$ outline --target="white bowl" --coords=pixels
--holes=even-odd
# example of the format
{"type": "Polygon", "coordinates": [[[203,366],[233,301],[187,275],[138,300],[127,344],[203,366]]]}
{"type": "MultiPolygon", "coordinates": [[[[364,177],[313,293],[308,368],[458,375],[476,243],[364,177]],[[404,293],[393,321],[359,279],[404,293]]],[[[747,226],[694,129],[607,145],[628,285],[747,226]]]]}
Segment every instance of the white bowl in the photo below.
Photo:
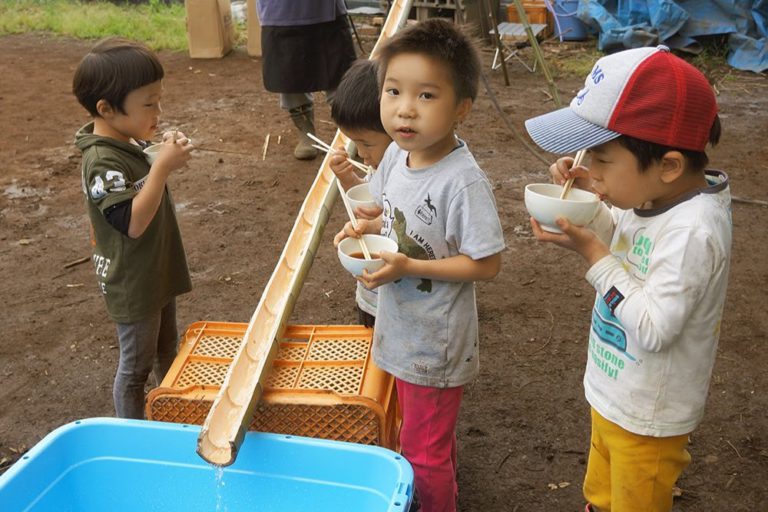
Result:
{"type": "Polygon", "coordinates": [[[367,183],[363,183],[354,186],[347,190],[346,193],[347,199],[353,211],[358,207],[373,208],[377,206],[376,202],[371,194],[367,183]]]}
{"type": "Polygon", "coordinates": [[[566,199],[559,199],[563,186],[549,183],[539,183],[526,185],[524,195],[525,205],[530,215],[540,223],[543,230],[555,233],[562,233],[556,223],[556,219],[560,217],[566,218],[573,224],[580,226],[586,225],[593,219],[597,212],[600,204],[599,198],[594,194],[585,190],[573,188],[569,191],[566,199]]]}
{"type": "MultiPolygon", "coordinates": [[[[164,143],[157,143],[147,147],[143,150],[150,165],[152,165],[156,159],[163,147],[164,143]]],[[[192,144],[191,139],[187,138],[187,144],[192,144]]]]}
{"type": "Polygon", "coordinates": [[[163,144],[154,144],[147,147],[143,151],[145,154],[147,160],[151,166],[156,159],[162,149],[163,144]]]}
{"type": "Polygon", "coordinates": [[[362,250],[359,239],[355,238],[346,238],[339,243],[337,249],[339,259],[343,267],[349,272],[355,276],[361,276],[364,269],[372,273],[384,266],[384,260],[377,256],[381,251],[394,252],[398,252],[398,247],[397,242],[385,236],[372,234],[364,234],[363,239],[371,255],[372,260],[365,260],[362,255],[362,250]]]}

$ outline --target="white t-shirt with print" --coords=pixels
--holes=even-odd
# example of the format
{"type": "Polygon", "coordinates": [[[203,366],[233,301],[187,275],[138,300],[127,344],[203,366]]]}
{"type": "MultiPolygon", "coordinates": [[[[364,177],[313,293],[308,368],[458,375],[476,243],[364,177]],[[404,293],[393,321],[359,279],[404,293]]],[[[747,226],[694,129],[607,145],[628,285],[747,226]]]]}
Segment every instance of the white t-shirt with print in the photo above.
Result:
{"type": "Polygon", "coordinates": [[[611,255],[603,258],[588,270],[586,278],[596,290],[584,383],[587,401],[604,417],[635,434],[662,437],[686,434],[694,430],[702,418],[717,347],[729,271],[732,229],[728,180],[726,174],[716,171],[707,171],[710,186],[671,206],[660,210],[627,210],[605,208],[599,215],[598,222],[612,221],[615,227],[610,242],[611,255]]]}

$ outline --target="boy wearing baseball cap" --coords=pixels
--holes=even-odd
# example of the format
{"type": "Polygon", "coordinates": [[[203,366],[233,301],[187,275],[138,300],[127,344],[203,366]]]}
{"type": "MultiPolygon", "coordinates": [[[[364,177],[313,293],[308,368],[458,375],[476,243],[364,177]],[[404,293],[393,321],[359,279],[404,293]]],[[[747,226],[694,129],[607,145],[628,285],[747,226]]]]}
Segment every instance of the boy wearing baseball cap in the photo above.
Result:
{"type": "Polygon", "coordinates": [[[599,59],[579,92],[567,108],[528,120],[525,125],[534,142],[547,151],[561,154],[587,148],[591,165],[572,168],[573,158],[562,157],[549,169],[558,184],[575,177],[574,187],[589,188],[608,203],[588,227],[579,227],[559,218],[562,234],[547,233],[531,218],[535,237],[578,252],[589,264],[586,278],[596,289],[588,347],[588,360],[584,378],[585,395],[592,408],[591,446],[584,486],[589,511],[671,511],[673,486],[691,458],[686,449],[688,437],[701,420],[715,357],[727,284],[731,242],[730,199],[727,176],[721,171],[704,170],[708,162],[705,146],[719,142],[720,128],[715,97],[705,77],[695,68],[661,47],[627,50],[599,59]]]}

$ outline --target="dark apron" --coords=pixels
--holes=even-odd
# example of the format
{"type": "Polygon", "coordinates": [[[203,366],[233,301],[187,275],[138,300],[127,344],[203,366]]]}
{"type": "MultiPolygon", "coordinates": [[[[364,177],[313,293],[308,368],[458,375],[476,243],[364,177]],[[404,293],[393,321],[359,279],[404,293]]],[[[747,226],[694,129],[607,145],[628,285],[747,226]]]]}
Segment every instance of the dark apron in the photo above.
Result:
{"type": "Polygon", "coordinates": [[[342,76],[356,58],[355,51],[346,14],[331,22],[309,25],[288,27],[280,26],[263,26],[261,35],[262,47],[262,65],[264,86],[268,91],[282,93],[302,93],[335,89],[340,81],[342,76]]]}

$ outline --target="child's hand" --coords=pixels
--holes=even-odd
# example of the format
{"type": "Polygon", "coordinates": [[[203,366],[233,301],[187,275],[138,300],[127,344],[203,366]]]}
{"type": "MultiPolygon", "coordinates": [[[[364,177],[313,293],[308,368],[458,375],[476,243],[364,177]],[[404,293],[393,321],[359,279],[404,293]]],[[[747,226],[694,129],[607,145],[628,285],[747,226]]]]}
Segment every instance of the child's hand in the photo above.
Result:
{"type": "Polygon", "coordinates": [[[347,159],[349,154],[342,150],[336,150],[331,156],[329,163],[331,169],[339,179],[351,172],[355,172],[353,166],[347,159]]]}
{"type": "Polygon", "coordinates": [[[340,232],[335,235],[333,242],[336,248],[340,242],[346,238],[350,237],[359,238],[365,233],[368,226],[368,220],[364,219],[357,219],[357,229],[353,226],[351,221],[348,221],[340,232]]]}
{"type": "Polygon", "coordinates": [[[190,139],[180,132],[164,132],[163,139],[162,148],[152,166],[153,169],[161,169],[166,172],[169,173],[184,166],[191,156],[191,152],[194,148],[190,139]]]}
{"type": "Polygon", "coordinates": [[[549,242],[574,251],[580,254],[587,262],[591,266],[604,257],[611,254],[609,248],[596,236],[594,232],[586,228],[574,225],[564,218],[557,219],[557,225],[563,232],[562,234],[552,233],[544,231],[536,220],[532,216],[530,220],[534,236],[540,241],[549,242]]]}
{"type": "Polygon", "coordinates": [[[187,139],[190,143],[191,141],[184,133],[177,130],[170,130],[164,132],[162,136],[163,144],[167,141],[178,141],[182,139],[187,139]]]}
{"type": "Polygon", "coordinates": [[[571,178],[575,178],[573,186],[577,188],[588,190],[591,188],[591,181],[588,170],[585,166],[581,165],[572,168],[574,158],[566,156],[558,159],[555,163],[550,166],[549,171],[555,184],[564,185],[567,180],[571,178]]]}
{"type": "Polygon", "coordinates": [[[405,254],[383,251],[379,254],[386,264],[382,268],[371,274],[369,274],[365,269],[363,275],[357,278],[367,289],[374,289],[382,285],[399,279],[407,275],[407,271],[410,259],[405,254]]]}
{"type": "Polygon", "coordinates": [[[383,209],[377,206],[372,207],[358,206],[354,211],[356,218],[360,219],[364,219],[371,220],[375,219],[382,215],[383,209]]]}
{"type": "Polygon", "coordinates": [[[329,160],[329,165],[342,187],[345,191],[356,185],[364,182],[357,174],[353,165],[347,160],[348,154],[344,150],[335,149],[329,160]]]}

